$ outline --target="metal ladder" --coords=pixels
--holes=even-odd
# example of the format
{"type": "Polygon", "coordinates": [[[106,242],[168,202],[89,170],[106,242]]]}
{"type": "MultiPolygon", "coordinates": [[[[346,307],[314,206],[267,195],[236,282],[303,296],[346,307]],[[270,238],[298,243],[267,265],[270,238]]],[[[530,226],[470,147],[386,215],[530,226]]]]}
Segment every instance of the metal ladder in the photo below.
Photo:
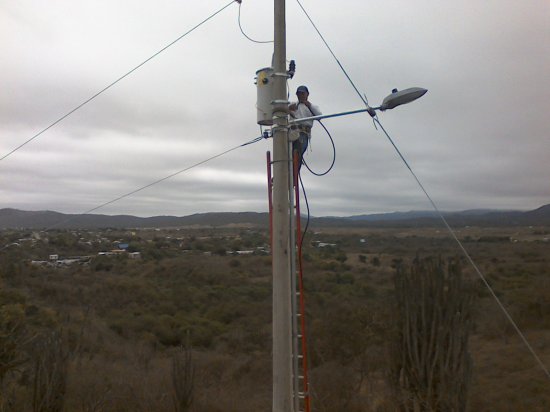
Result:
{"type": "Polygon", "coordinates": [[[291,173],[294,191],[291,201],[294,206],[294,219],[292,219],[291,230],[293,235],[292,244],[297,246],[292,248],[292,290],[293,294],[292,305],[293,357],[293,367],[294,377],[293,381],[294,391],[294,408],[296,412],[311,412],[311,400],[309,390],[308,361],[306,328],[305,317],[305,301],[303,283],[302,250],[302,239],[300,215],[300,207],[299,196],[300,192],[298,175],[299,173],[299,162],[298,153],[294,151],[291,173]]]}
{"type": "MultiPolygon", "coordinates": [[[[298,157],[293,155],[293,162],[289,162],[291,183],[290,200],[294,214],[290,221],[291,235],[290,244],[296,246],[290,248],[291,267],[292,319],[291,318],[292,334],[293,406],[293,412],[311,412],[311,400],[309,390],[307,344],[305,325],[305,306],[303,288],[303,276],[301,256],[302,241],[300,216],[298,174],[298,157]]],[[[272,214],[272,192],[271,155],[268,151],[266,155],[267,165],[268,193],[269,203],[269,215],[270,237],[273,231],[272,214]]],[[[272,247],[272,237],[269,243],[272,247]]]]}

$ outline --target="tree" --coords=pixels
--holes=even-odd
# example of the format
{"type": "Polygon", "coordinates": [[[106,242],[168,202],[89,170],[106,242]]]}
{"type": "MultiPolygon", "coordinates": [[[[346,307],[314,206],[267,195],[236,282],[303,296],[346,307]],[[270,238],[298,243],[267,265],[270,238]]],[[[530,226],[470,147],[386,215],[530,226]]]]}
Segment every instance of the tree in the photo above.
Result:
{"type": "Polygon", "coordinates": [[[471,310],[474,293],[469,283],[464,281],[458,262],[450,261],[446,265],[440,260],[427,259],[421,260],[417,258],[409,269],[398,266],[395,278],[395,321],[397,337],[391,356],[392,369],[391,378],[400,410],[409,412],[466,411],[467,393],[471,375],[472,362],[468,350],[468,340],[472,327],[471,310]]]}

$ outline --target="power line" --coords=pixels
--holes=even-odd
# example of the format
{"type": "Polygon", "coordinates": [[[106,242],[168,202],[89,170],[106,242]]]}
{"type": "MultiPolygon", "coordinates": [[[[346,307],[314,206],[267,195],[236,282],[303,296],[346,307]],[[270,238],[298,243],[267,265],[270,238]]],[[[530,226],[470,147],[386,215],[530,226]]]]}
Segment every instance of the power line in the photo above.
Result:
{"type": "MultiPolygon", "coordinates": [[[[260,136],[249,141],[226,150],[216,155],[210,157],[178,171],[132,191],[117,197],[100,205],[70,217],[46,228],[45,231],[47,231],[73,220],[83,215],[91,213],[99,209],[123,199],[169,179],[206,163],[227,154],[240,148],[260,141],[264,139],[264,136],[260,136]]],[[[12,244],[8,244],[1,248],[0,251],[7,249],[12,244]]]]}
{"type": "Polygon", "coordinates": [[[232,1],[206,18],[183,34],[168,44],[145,60],[130,70],[83,102],[62,116],[27,140],[0,158],[0,162],[5,159],[56,125],[87,104],[106,91],[125,78],[176,43],[198,28],[218,14],[235,2],[234,0],[232,1]]]}
{"type": "Polygon", "coordinates": [[[273,43],[273,40],[267,41],[262,41],[256,40],[248,36],[244,31],[241,24],[241,1],[239,0],[235,0],[239,3],[238,18],[238,22],[239,28],[244,37],[251,41],[255,43],[264,44],[269,43],[273,43]]]}
{"type": "MultiPolygon", "coordinates": [[[[378,124],[397,153],[427,198],[438,215],[453,238],[457,243],[461,250],[496,302],[521,339],[546,375],[550,380],[550,372],[535,351],[508,311],[504,306],[488,282],[484,275],[475,263],[466,249],[458,238],[453,230],[413,170],[393,140],[384,128],[378,118],[374,117],[375,126],[378,124]]],[[[368,105],[367,99],[363,97],[348,74],[339,61],[336,56],[307,12],[299,0],[296,0],[299,5],[315,29],[330,52],[355,90],[367,107],[368,105]]]]}
{"type": "MultiPolygon", "coordinates": [[[[307,218],[305,227],[303,233],[301,237],[302,246],[309,227],[311,218],[310,209],[309,203],[306,191],[302,178],[301,173],[299,173],[299,181],[301,186],[305,201],[307,213],[307,218]]],[[[298,218],[301,219],[301,216],[298,218]]]]}
{"type": "Polygon", "coordinates": [[[229,153],[239,148],[258,142],[264,138],[262,135],[249,141],[226,150],[216,155],[210,157],[178,171],[157,180],[139,188],[117,197],[100,205],[80,213],[46,228],[45,231],[47,231],[73,220],[83,215],[91,213],[106,206],[128,197],[167,180],[190,170],[229,153]]]}

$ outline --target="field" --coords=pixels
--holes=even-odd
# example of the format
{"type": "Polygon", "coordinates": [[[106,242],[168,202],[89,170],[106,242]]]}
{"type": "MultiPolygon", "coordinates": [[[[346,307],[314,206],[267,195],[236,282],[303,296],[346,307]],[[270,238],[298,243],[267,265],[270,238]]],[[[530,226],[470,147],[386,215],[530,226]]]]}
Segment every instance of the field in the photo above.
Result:
{"type": "MultiPolygon", "coordinates": [[[[67,411],[174,411],[174,370],[192,353],[192,412],[267,411],[271,409],[271,259],[267,252],[270,235],[261,227],[148,229],[144,230],[62,231],[44,233],[2,231],[2,244],[11,245],[0,252],[0,382],[1,386],[0,411],[31,411],[36,410],[37,388],[41,371],[49,377],[58,366],[62,377],[57,405],[67,411]],[[88,257],[78,262],[62,264],[48,260],[55,253],[60,261],[68,257],[88,257]],[[97,255],[117,248],[126,251],[110,255],[97,255]],[[128,259],[128,252],[140,252],[140,259],[128,259]],[[54,354],[48,363],[44,353],[54,354]]],[[[468,401],[469,411],[550,411],[550,379],[540,367],[444,228],[316,228],[307,233],[304,252],[305,286],[313,404],[315,411],[396,411],[389,380],[390,350],[395,334],[393,309],[395,305],[394,278],[397,267],[409,267],[415,258],[458,258],[475,291],[474,324],[470,344],[473,366],[468,401]]],[[[457,234],[547,368],[550,364],[550,227],[481,228],[464,226],[457,234]]]]}

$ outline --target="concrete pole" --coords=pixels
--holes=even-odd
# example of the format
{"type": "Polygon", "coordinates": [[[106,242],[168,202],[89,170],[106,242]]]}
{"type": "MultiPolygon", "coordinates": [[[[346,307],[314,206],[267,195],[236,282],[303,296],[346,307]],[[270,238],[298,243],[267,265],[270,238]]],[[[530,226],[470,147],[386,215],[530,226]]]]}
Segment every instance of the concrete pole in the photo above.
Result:
{"type": "Polygon", "coordinates": [[[273,103],[273,118],[274,122],[273,131],[273,244],[272,249],[273,271],[273,396],[272,412],[294,412],[294,407],[292,399],[292,343],[291,320],[291,284],[290,221],[290,183],[289,169],[290,163],[288,132],[288,104],[286,92],[286,41],[285,0],[274,0],[274,43],[273,66],[274,70],[273,103]]]}

